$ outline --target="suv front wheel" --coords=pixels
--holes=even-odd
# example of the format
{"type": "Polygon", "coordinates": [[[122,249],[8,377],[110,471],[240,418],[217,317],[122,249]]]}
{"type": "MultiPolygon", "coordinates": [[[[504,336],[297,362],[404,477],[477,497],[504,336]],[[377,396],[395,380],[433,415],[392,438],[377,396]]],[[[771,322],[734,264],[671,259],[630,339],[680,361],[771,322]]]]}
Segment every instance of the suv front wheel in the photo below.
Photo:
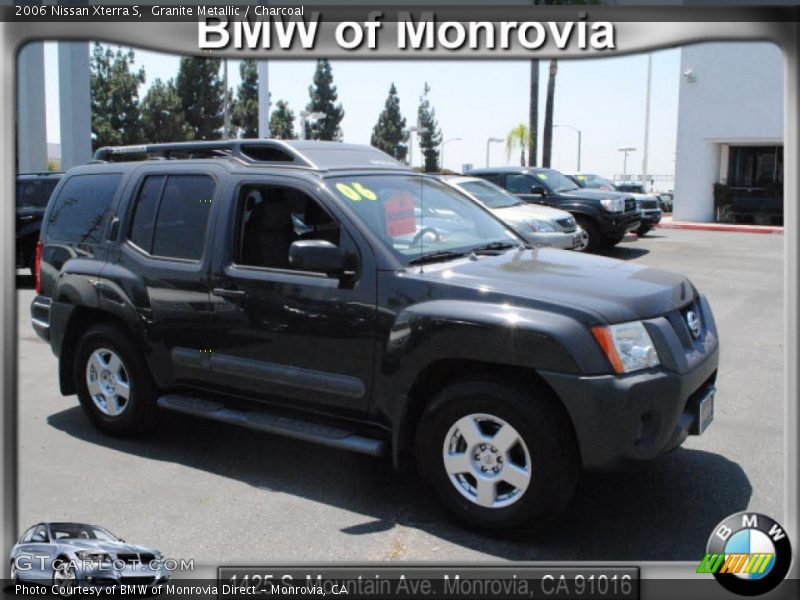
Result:
{"type": "Polygon", "coordinates": [[[565,419],[552,405],[552,400],[509,384],[474,379],[450,385],[439,394],[425,412],[418,427],[416,449],[418,468],[446,506],[458,516],[471,524],[495,530],[524,525],[531,528],[541,525],[557,514],[569,501],[578,479],[580,463],[573,433],[565,419]]]}
{"type": "Polygon", "coordinates": [[[129,336],[119,327],[109,324],[100,324],[89,329],[79,340],[74,374],[77,391],[82,408],[92,422],[99,428],[109,433],[120,435],[139,433],[149,428],[153,424],[157,395],[156,389],[142,356],[129,336]]]}

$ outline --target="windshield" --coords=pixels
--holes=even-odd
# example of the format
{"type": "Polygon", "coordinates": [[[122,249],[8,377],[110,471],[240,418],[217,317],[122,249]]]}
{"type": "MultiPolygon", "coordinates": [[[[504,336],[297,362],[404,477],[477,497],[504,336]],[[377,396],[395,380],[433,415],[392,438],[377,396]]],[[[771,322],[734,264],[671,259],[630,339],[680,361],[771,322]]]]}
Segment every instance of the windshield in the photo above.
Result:
{"type": "Polygon", "coordinates": [[[500,209],[519,205],[523,203],[516,197],[496,185],[484,180],[477,180],[475,181],[457,182],[455,185],[470,194],[474,196],[487,207],[493,209],[500,209]]]}
{"type": "Polygon", "coordinates": [[[53,540],[68,539],[82,539],[106,541],[120,541],[115,536],[103,528],[91,525],[72,523],[52,523],[50,527],[51,536],[53,540]]]}
{"type": "Polygon", "coordinates": [[[579,189],[575,184],[575,183],[558,171],[550,169],[540,169],[533,172],[534,176],[540,181],[552,192],[557,193],[579,189]]]}
{"type": "Polygon", "coordinates": [[[616,187],[612,182],[598,175],[592,174],[579,174],[575,176],[581,186],[585,188],[598,189],[606,191],[615,191],[616,187]]]}
{"type": "Polygon", "coordinates": [[[424,254],[456,252],[467,252],[491,242],[501,242],[518,245],[521,241],[481,207],[450,186],[428,177],[406,174],[402,175],[373,175],[337,177],[329,179],[331,191],[355,210],[363,222],[406,264],[424,254]]]}

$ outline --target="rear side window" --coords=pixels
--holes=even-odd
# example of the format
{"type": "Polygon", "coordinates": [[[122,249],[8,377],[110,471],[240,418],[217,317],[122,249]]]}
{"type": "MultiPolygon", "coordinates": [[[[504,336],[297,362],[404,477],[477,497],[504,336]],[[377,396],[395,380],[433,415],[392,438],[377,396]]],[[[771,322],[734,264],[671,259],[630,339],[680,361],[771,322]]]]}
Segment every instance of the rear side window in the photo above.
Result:
{"type": "Polygon", "coordinates": [[[26,180],[18,182],[17,187],[17,206],[20,208],[46,208],[49,199],[58,181],[51,178],[47,180],[26,180]]]}
{"type": "Polygon", "coordinates": [[[65,183],[54,202],[47,221],[46,235],[48,239],[81,243],[100,243],[102,236],[102,227],[111,202],[119,186],[122,177],[121,174],[104,174],[100,175],[78,175],[70,177],[65,183]]]}
{"type": "Polygon", "coordinates": [[[153,256],[191,260],[197,260],[201,258],[205,244],[207,225],[215,188],[214,180],[206,175],[147,176],[139,192],[129,236],[131,242],[153,256]]]}

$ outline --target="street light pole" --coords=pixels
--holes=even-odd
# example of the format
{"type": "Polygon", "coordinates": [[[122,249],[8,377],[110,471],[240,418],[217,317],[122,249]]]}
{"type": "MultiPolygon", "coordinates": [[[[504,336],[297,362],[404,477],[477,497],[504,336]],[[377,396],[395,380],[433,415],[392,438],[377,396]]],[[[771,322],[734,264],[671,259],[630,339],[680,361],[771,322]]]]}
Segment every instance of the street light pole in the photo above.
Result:
{"type": "Polygon", "coordinates": [[[444,149],[446,144],[453,141],[460,141],[463,139],[459,137],[453,137],[443,141],[440,147],[440,159],[442,171],[444,168],[444,149]]]}
{"type": "Polygon", "coordinates": [[[620,148],[617,150],[624,153],[623,174],[623,181],[627,181],[627,162],[628,154],[635,151],[637,149],[634,147],[627,147],[623,148],[620,148]]]}
{"type": "Polygon", "coordinates": [[[651,103],[651,91],[652,69],[652,53],[648,53],[646,88],[646,104],[645,117],[644,140],[642,168],[642,181],[645,191],[647,191],[648,165],[649,130],[651,103]]]}
{"type": "Polygon", "coordinates": [[[486,167],[489,168],[490,146],[491,143],[499,143],[504,141],[501,138],[489,137],[486,143],[486,167]]]}
{"type": "Polygon", "coordinates": [[[577,149],[577,171],[580,172],[581,170],[581,159],[582,137],[582,131],[573,126],[566,124],[557,124],[553,127],[564,127],[572,130],[577,133],[577,138],[578,142],[577,149]]]}

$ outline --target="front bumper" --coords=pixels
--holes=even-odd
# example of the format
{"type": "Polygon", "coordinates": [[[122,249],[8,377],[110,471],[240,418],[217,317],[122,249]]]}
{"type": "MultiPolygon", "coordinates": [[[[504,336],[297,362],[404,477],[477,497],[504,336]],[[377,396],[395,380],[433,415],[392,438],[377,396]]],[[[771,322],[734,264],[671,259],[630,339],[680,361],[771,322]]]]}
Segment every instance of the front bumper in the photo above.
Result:
{"type": "Polygon", "coordinates": [[[719,347],[716,326],[707,301],[701,296],[694,303],[671,314],[643,321],[657,349],[661,363],[659,367],[623,375],[586,375],[545,372],[540,373],[562,401],[572,420],[584,465],[591,468],[612,466],[630,460],[651,460],[677,447],[690,435],[702,434],[701,407],[709,408],[709,397],[714,394],[719,360],[719,347]],[[692,339],[680,315],[687,309],[693,309],[699,313],[705,327],[698,339],[692,339]]]}
{"type": "Polygon", "coordinates": [[[653,227],[661,221],[662,217],[662,213],[661,209],[640,209],[641,226],[646,226],[653,227]]]}
{"type": "Polygon", "coordinates": [[[580,243],[581,229],[577,228],[574,232],[534,232],[526,233],[524,237],[528,243],[538,247],[549,247],[561,249],[573,249],[580,243]]]}
{"type": "Polygon", "coordinates": [[[608,240],[614,242],[620,241],[626,234],[639,228],[641,224],[641,217],[638,210],[632,210],[626,213],[602,213],[596,221],[600,229],[602,235],[608,240]]]}

